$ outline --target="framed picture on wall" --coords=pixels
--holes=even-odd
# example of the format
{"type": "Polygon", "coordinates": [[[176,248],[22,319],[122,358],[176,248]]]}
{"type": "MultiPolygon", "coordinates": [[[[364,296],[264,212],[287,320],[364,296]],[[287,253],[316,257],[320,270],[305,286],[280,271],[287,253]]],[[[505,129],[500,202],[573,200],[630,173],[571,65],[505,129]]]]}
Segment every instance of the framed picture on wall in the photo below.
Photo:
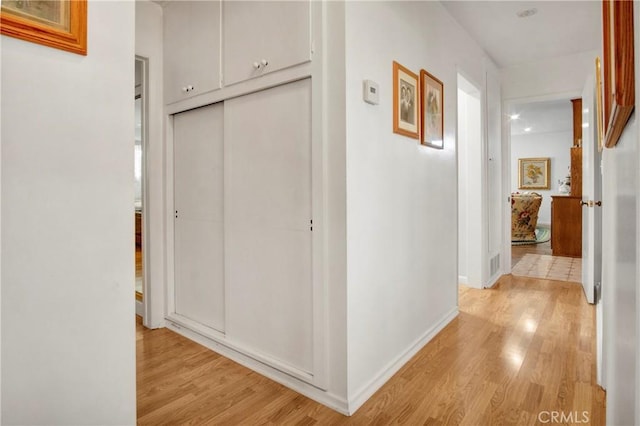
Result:
{"type": "Polygon", "coordinates": [[[633,111],[635,103],[634,46],[633,11],[634,2],[628,1],[603,0],[603,68],[604,134],[604,145],[608,148],[613,148],[617,143],[633,111]]]}
{"type": "Polygon", "coordinates": [[[550,184],[549,174],[550,170],[550,158],[519,158],[518,172],[519,178],[519,189],[550,189],[550,184]]]}
{"type": "Polygon", "coordinates": [[[393,64],[393,132],[416,139],[419,138],[420,125],[419,104],[420,98],[418,76],[400,64],[394,61],[393,64]]]}
{"type": "Polygon", "coordinates": [[[0,11],[0,32],[4,35],[83,55],[87,55],[87,0],[2,0],[0,11]]]}
{"type": "Polygon", "coordinates": [[[421,104],[421,143],[434,148],[443,149],[444,109],[443,101],[444,99],[443,82],[425,70],[420,70],[421,104]]]}
{"type": "Polygon", "coordinates": [[[603,104],[602,89],[601,66],[601,62],[599,56],[596,59],[596,68],[595,72],[596,78],[596,115],[597,133],[597,137],[598,151],[602,153],[603,147],[603,104]]]}

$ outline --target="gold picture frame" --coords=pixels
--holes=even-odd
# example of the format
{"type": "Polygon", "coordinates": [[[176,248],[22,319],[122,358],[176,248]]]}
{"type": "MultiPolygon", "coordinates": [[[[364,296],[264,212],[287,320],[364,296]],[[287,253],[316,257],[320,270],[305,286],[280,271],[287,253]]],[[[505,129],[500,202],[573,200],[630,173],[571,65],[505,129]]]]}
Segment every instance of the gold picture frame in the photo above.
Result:
{"type": "Polygon", "coordinates": [[[603,147],[603,108],[602,89],[601,66],[601,62],[598,56],[595,61],[596,67],[596,94],[595,92],[596,100],[596,113],[597,133],[597,137],[598,151],[602,153],[603,147]]]}
{"type": "Polygon", "coordinates": [[[393,64],[393,132],[413,138],[418,139],[420,130],[420,100],[418,76],[400,64],[394,61],[393,64]]]}
{"type": "Polygon", "coordinates": [[[634,52],[633,1],[603,0],[603,41],[604,109],[604,145],[608,148],[615,147],[634,108],[635,103],[634,52]]]}
{"type": "Polygon", "coordinates": [[[4,35],[82,55],[87,55],[87,0],[32,0],[28,1],[22,0],[2,0],[0,12],[0,32],[4,35]]]}
{"type": "Polygon", "coordinates": [[[520,158],[518,161],[518,177],[519,189],[536,189],[540,190],[545,189],[550,189],[550,158],[520,158]]]}
{"type": "Polygon", "coordinates": [[[420,71],[421,112],[421,144],[439,149],[444,149],[444,89],[442,81],[437,78],[425,70],[420,71]]]}

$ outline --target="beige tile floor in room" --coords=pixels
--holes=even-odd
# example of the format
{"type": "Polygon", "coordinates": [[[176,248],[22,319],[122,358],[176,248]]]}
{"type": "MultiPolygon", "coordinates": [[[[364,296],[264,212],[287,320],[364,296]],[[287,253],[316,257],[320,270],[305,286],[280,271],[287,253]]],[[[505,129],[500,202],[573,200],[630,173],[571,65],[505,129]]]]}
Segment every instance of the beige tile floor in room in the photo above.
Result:
{"type": "Polygon", "coordinates": [[[582,259],[578,258],[563,257],[540,254],[529,254],[524,255],[520,261],[512,268],[512,275],[550,279],[564,281],[581,282],[582,259]]]}

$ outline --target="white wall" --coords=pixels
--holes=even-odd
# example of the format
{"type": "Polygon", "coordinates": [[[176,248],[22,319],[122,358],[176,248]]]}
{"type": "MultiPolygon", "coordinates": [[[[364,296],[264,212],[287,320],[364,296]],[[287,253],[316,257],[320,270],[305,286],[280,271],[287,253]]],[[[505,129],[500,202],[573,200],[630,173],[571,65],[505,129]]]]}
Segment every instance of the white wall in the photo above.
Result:
{"type": "Polygon", "coordinates": [[[484,82],[483,52],[437,2],[346,2],[347,208],[348,366],[350,410],[355,409],[401,365],[457,313],[457,250],[456,79],[459,68],[474,81],[484,82]],[[392,133],[392,63],[394,59],[416,73],[423,67],[444,82],[445,134],[444,151],[420,146],[417,140],[392,133]],[[362,82],[366,78],[380,83],[380,105],[374,106],[362,102],[362,82]],[[447,43],[433,43],[444,39],[447,43]]]}
{"type": "MultiPolygon", "coordinates": [[[[2,351],[2,278],[3,275],[1,266],[2,262],[2,257],[0,253],[0,425],[2,421],[2,351]]],[[[2,184],[2,130],[2,102],[0,102],[0,189],[2,184]]],[[[2,228],[2,203],[1,188],[0,190],[0,252],[1,254],[2,228]]],[[[4,37],[0,37],[0,52],[2,52],[4,37]]],[[[2,92],[2,78],[0,78],[0,95],[2,92]]],[[[0,59],[0,77],[2,74],[2,62],[0,59]]]]}
{"type": "Polygon", "coordinates": [[[88,8],[88,56],[82,56],[2,36],[2,265],[2,423],[9,424],[134,424],[136,419],[135,398],[134,250],[133,185],[134,101],[134,3],[91,1],[88,8]]]}
{"type": "Polygon", "coordinates": [[[562,57],[548,58],[538,61],[502,69],[502,99],[538,98],[546,96],[564,94],[566,98],[579,97],[582,91],[587,75],[595,71],[595,58],[600,55],[599,51],[591,51],[562,57]]]}
{"type": "Polygon", "coordinates": [[[312,79],[313,84],[321,84],[321,87],[314,87],[314,93],[322,92],[322,121],[314,118],[313,127],[321,130],[323,144],[326,148],[324,157],[325,179],[323,183],[325,190],[325,219],[326,251],[325,256],[326,272],[328,317],[327,336],[328,392],[343,400],[347,408],[348,377],[347,370],[347,215],[346,137],[345,62],[345,2],[322,2],[324,20],[321,46],[316,43],[316,49],[320,48],[322,61],[314,61],[314,75],[322,75],[322,79],[312,79]]]}
{"type": "MultiPolygon", "coordinates": [[[[640,420],[640,360],[639,342],[640,320],[639,268],[640,264],[639,223],[639,186],[640,152],[638,148],[640,137],[637,106],[616,147],[603,150],[603,222],[602,237],[603,241],[602,298],[604,318],[604,379],[607,392],[607,423],[612,425],[637,424],[640,420]]],[[[635,53],[636,101],[640,98],[640,44],[635,42],[635,53]]],[[[634,26],[640,25],[640,10],[634,6],[634,26]]]]}
{"type": "Polygon", "coordinates": [[[164,236],[166,219],[165,212],[165,180],[164,167],[165,163],[163,85],[163,12],[161,6],[148,0],[137,0],[136,4],[135,39],[135,54],[148,59],[148,126],[146,154],[146,198],[147,220],[146,228],[149,245],[145,247],[148,264],[146,274],[148,281],[145,290],[145,327],[154,328],[163,326],[165,310],[165,272],[166,252],[164,236]]]}
{"type": "Polygon", "coordinates": [[[638,326],[636,296],[637,292],[638,240],[637,218],[638,214],[638,125],[636,112],[632,117],[615,149],[606,149],[603,153],[603,275],[602,279],[604,322],[605,382],[607,393],[607,422],[611,424],[637,424],[634,407],[637,389],[634,381],[638,354],[636,328],[638,326]]]}
{"type": "MultiPolygon", "coordinates": [[[[551,225],[550,207],[551,203],[551,195],[559,195],[558,189],[559,187],[558,180],[566,177],[569,172],[570,160],[570,149],[573,144],[573,135],[571,130],[566,132],[538,133],[511,135],[511,180],[512,192],[534,191],[541,194],[543,198],[539,213],[538,224],[551,225]],[[545,157],[550,158],[550,190],[518,189],[518,158],[538,158],[545,157]]],[[[569,101],[567,106],[571,108],[569,101]]]]}

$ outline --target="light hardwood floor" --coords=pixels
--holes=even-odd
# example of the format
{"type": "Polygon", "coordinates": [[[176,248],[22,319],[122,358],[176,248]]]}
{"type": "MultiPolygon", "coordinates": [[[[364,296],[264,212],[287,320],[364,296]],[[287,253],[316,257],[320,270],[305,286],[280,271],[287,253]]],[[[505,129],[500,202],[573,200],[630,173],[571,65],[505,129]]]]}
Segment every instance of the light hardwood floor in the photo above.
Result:
{"type": "MultiPolygon", "coordinates": [[[[460,315],[428,344],[351,417],[345,417],[166,329],[146,330],[137,322],[138,424],[227,424],[231,425],[276,424],[332,424],[384,425],[392,423],[438,425],[526,425],[541,424],[537,419],[540,412],[562,412],[566,415],[581,415],[585,411],[591,425],[605,425],[605,393],[595,382],[595,349],[594,308],[585,302],[580,285],[575,283],[509,276],[502,278],[493,289],[478,290],[461,287],[460,292],[460,315]]],[[[550,414],[543,413],[541,419],[548,420],[550,414]]]]}

